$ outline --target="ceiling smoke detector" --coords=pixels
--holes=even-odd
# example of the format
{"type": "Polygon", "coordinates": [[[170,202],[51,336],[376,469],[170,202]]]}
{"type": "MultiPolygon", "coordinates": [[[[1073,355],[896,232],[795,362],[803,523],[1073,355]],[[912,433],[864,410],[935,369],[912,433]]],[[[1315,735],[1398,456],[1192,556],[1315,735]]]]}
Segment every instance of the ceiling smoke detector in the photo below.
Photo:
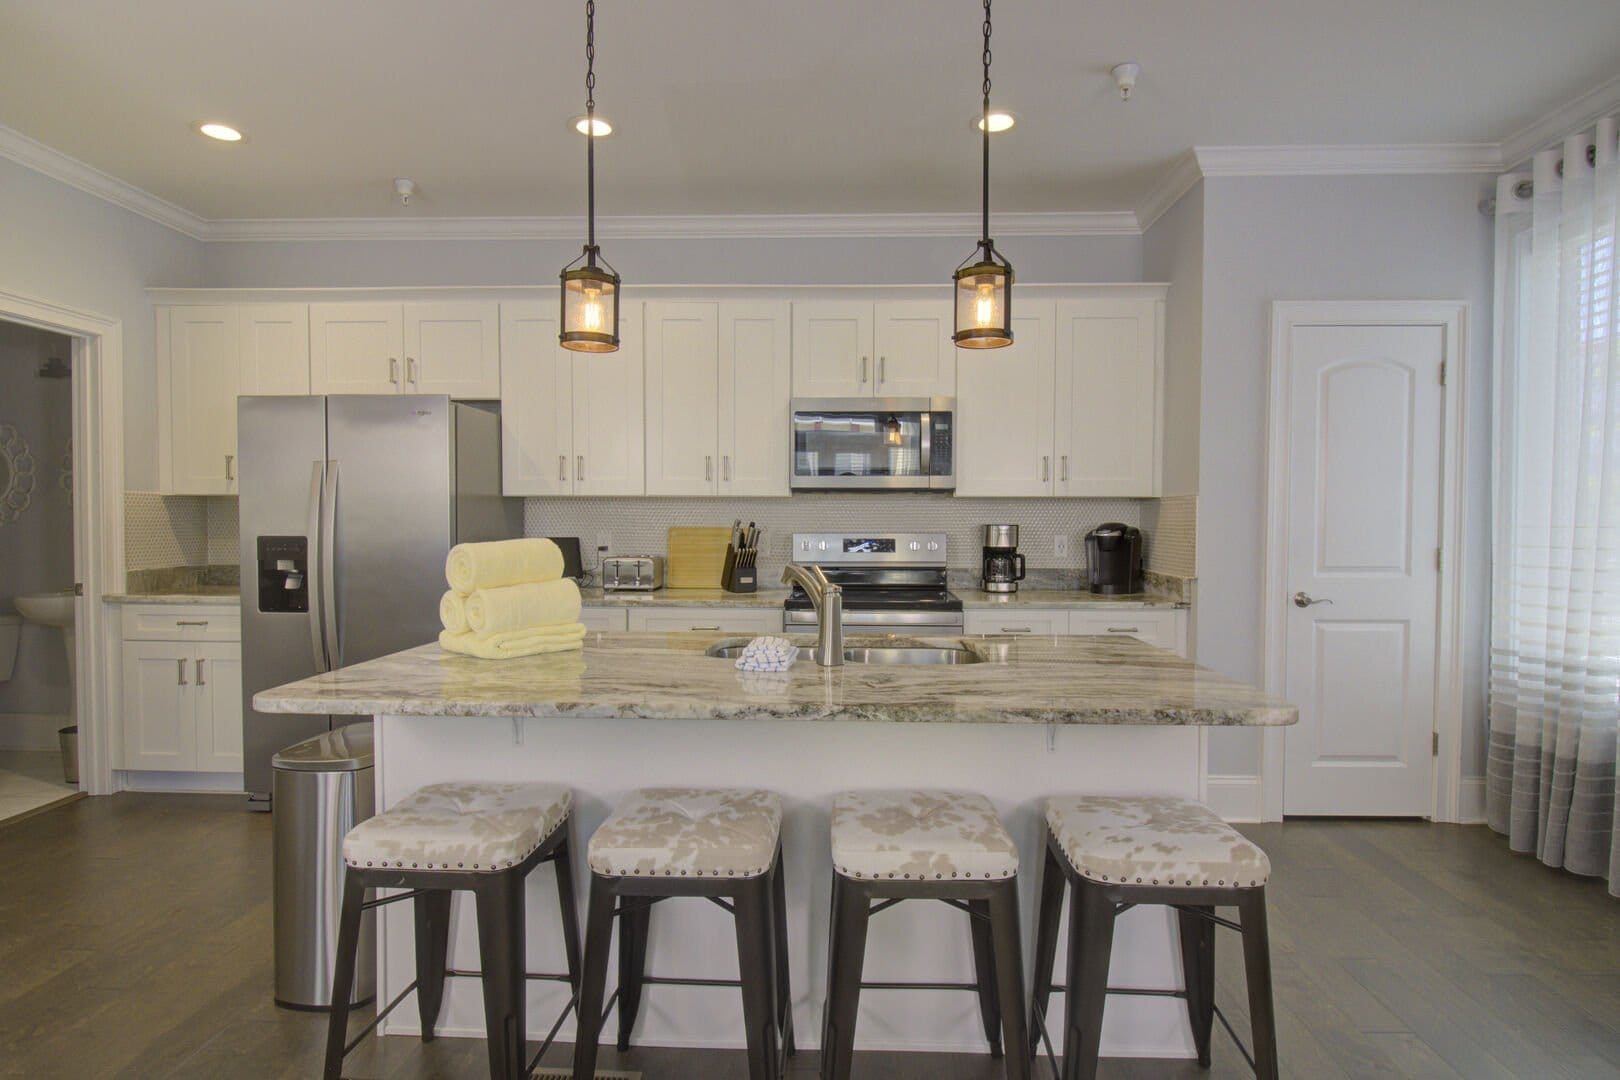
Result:
{"type": "Polygon", "coordinates": [[[408,206],[411,198],[415,191],[416,186],[413,180],[401,177],[394,179],[394,190],[402,206],[408,206]]]}
{"type": "Polygon", "coordinates": [[[1115,66],[1111,72],[1114,78],[1122,101],[1129,101],[1138,77],[1141,71],[1141,65],[1135,62],[1126,62],[1115,66]]]}

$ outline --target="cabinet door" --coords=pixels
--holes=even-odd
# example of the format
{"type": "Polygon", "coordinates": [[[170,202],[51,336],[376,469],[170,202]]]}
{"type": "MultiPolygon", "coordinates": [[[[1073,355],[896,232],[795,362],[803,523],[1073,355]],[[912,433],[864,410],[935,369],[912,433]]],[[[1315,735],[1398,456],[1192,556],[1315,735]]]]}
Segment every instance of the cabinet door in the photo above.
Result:
{"type": "Polygon", "coordinates": [[[403,307],[397,303],[336,303],[310,305],[311,393],[320,394],[398,393],[403,390],[403,307]]]}
{"type": "Polygon", "coordinates": [[[725,633],[782,633],[783,615],[780,606],[764,608],[718,608],[696,607],[632,608],[628,610],[628,625],[631,632],[715,631],[725,633]]]}
{"type": "Polygon", "coordinates": [[[405,341],[404,386],[407,393],[440,394],[464,400],[493,400],[501,397],[501,369],[498,304],[491,302],[406,303],[403,313],[405,341]]]}
{"type": "Polygon", "coordinates": [[[957,384],[958,351],[951,339],[953,330],[953,309],[949,300],[922,300],[918,301],[880,301],[874,305],[875,394],[879,397],[907,397],[955,396],[957,384]]]}
{"type": "Polygon", "coordinates": [[[243,719],[241,648],[239,644],[203,644],[191,648],[192,689],[195,706],[194,769],[201,772],[241,773],[243,769],[242,723],[243,719]]]}
{"type": "Polygon", "coordinates": [[[305,395],[310,393],[310,346],[308,305],[298,304],[252,304],[240,308],[240,373],[238,393],[242,395],[305,395]]]}
{"type": "Polygon", "coordinates": [[[130,770],[191,771],[195,766],[193,673],[191,658],[197,646],[173,642],[123,642],[122,647],[123,742],[124,746],[122,768],[130,770]]]}
{"type": "Polygon", "coordinates": [[[799,397],[835,397],[872,396],[873,304],[862,301],[813,301],[792,304],[793,338],[792,345],[793,395],[799,397]]]}
{"type": "MultiPolygon", "coordinates": [[[[1008,605],[1004,608],[967,610],[964,614],[964,629],[968,634],[999,636],[1066,636],[1070,631],[1068,610],[1062,609],[1034,609],[1008,605]]],[[[1014,327],[1015,340],[1018,331],[1014,327]]]]}
{"type": "Polygon", "coordinates": [[[642,495],[645,490],[644,457],[644,364],[641,331],[640,306],[621,310],[620,349],[608,354],[571,353],[573,367],[574,493],[580,495],[642,495]]]}
{"type": "Polygon", "coordinates": [[[1057,413],[1055,449],[1058,457],[1057,494],[1079,496],[1154,496],[1158,494],[1159,397],[1161,382],[1160,328],[1162,305],[1154,299],[1101,299],[1058,301],[1057,310],[1056,357],[1057,413]]]}
{"type": "Polygon", "coordinates": [[[627,625],[625,609],[606,607],[583,607],[579,621],[591,632],[625,632],[627,625]]]}
{"type": "Polygon", "coordinates": [[[957,371],[956,495],[964,496],[1047,496],[1053,494],[1056,473],[1054,455],[1054,304],[1039,302],[1021,305],[1013,320],[1014,344],[996,350],[961,350],[957,371]]]}
{"type": "Polygon", "coordinates": [[[238,391],[240,309],[235,306],[177,306],[169,309],[168,345],[170,470],[165,492],[175,494],[234,494],[236,442],[236,398],[238,391]]]}
{"type": "Polygon", "coordinates": [[[1128,609],[1115,612],[1075,611],[1070,614],[1070,632],[1076,635],[1129,636],[1166,650],[1181,653],[1183,648],[1179,632],[1182,619],[1181,613],[1173,610],[1159,610],[1128,609]]]}
{"type": "Polygon", "coordinates": [[[645,377],[646,493],[650,495],[699,496],[716,494],[720,469],[718,441],[719,363],[717,303],[648,302],[644,307],[645,377]]]}
{"type": "Polygon", "coordinates": [[[752,302],[723,302],[719,308],[719,494],[739,496],[789,496],[789,405],[791,394],[791,308],[788,303],[752,302]]]}
{"type": "Polygon", "coordinates": [[[573,356],[558,344],[560,312],[555,301],[532,301],[500,304],[502,369],[501,392],[503,463],[503,493],[509,496],[565,495],[573,493],[573,356]]]}

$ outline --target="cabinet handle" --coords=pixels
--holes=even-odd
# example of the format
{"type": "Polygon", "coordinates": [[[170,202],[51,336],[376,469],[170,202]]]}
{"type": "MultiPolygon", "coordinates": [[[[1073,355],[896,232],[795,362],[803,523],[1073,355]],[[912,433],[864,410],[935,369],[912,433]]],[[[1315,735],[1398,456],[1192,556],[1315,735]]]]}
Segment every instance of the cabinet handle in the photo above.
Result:
{"type": "Polygon", "coordinates": [[[206,627],[209,624],[207,620],[177,620],[176,625],[181,627],[188,626],[206,627]]]}
{"type": "Polygon", "coordinates": [[[704,626],[690,626],[689,631],[719,631],[720,627],[717,625],[706,625],[704,626]]]}
{"type": "Polygon", "coordinates": [[[882,386],[886,381],[886,356],[880,355],[878,359],[877,374],[877,384],[882,386]]]}
{"type": "Polygon", "coordinates": [[[1060,455],[1060,466],[1061,470],[1060,477],[1061,482],[1068,482],[1069,478],[1068,461],[1068,455],[1060,455]]]}
{"type": "Polygon", "coordinates": [[[1017,634],[1032,633],[1032,628],[1027,626],[1023,627],[1007,627],[1005,626],[1000,628],[1002,633],[1017,634]]]}
{"type": "Polygon", "coordinates": [[[861,358],[861,368],[860,385],[864,386],[867,381],[868,361],[868,357],[863,355],[861,358]]]}
{"type": "Polygon", "coordinates": [[[398,362],[396,358],[389,357],[389,380],[391,384],[398,385],[398,362]]]}
{"type": "Polygon", "coordinates": [[[195,660],[195,675],[196,685],[200,687],[207,685],[204,678],[204,659],[199,658],[195,660]]]}
{"type": "Polygon", "coordinates": [[[1140,633],[1139,628],[1134,626],[1128,627],[1115,627],[1111,626],[1106,628],[1108,633],[1133,634],[1140,633]]]}
{"type": "Polygon", "coordinates": [[[585,472],[584,459],[583,455],[578,455],[576,459],[576,481],[580,482],[584,482],[586,478],[585,472]]]}
{"type": "Polygon", "coordinates": [[[722,455],[722,468],[721,477],[722,481],[729,482],[731,478],[730,474],[729,455],[722,455]]]}
{"type": "Polygon", "coordinates": [[[710,483],[713,479],[713,455],[705,455],[705,481],[710,483]]]}
{"type": "Polygon", "coordinates": [[[1043,483],[1049,480],[1050,455],[1046,455],[1041,457],[1041,480],[1043,483]]]}
{"type": "Polygon", "coordinates": [[[184,658],[177,658],[177,685],[184,686],[188,685],[185,676],[185,662],[184,658]]]}
{"type": "Polygon", "coordinates": [[[414,358],[406,357],[406,381],[411,384],[415,385],[417,383],[416,362],[414,358]]]}
{"type": "Polygon", "coordinates": [[[227,482],[235,481],[234,470],[234,455],[224,454],[225,466],[225,478],[227,482]]]}
{"type": "Polygon", "coordinates": [[[567,478],[566,469],[566,455],[559,455],[559,481],[566,482],[567,478]]]}

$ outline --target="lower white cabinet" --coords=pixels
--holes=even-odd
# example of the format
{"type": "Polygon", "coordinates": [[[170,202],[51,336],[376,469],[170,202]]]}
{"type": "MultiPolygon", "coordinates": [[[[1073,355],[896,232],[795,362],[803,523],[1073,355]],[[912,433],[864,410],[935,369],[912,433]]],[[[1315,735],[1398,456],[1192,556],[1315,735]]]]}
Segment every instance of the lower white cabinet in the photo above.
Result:
{"type": "Polygon", "coordinates": [[[1007,635],[1038,636],[1067,635],[1069,631],[1069,610],[1063,609],[1009,608],[1005,610],[993,609],[974,609],[964,612],[965,632],[974,635],[1007,635]]]}
{"type": "Polygon", "coordinates": [[[968,635],[1011,636],[1074,635],[1079,636],[1128,636],[1181,655],[1186,656],[1186,611],[1168,608],[1130,608],[1113,611],[1097,609],[1031,608],[1009,606],[1003,609],[971,609],[965,612],[965,630],[968,635]]]}
{"type": "MultiPolygon", "coordinates": [[[[152,640],[149,635],[152,622],[202,622],[206,613],[193,620],[150,610],[131,608],[125,612],[125,625],[144,625],[148,631],[125,637],[122,644],[123,750],[121,767],[126,770],[232,773],[242,772],[242,675],[240,642],[198,639],[194,626],[176,627],[170,640],[152,640]]],[[[220,622],[236,614],[221,613],[220,622]]]]}
{"type": "Polygon", "coordinates": [[[780,606],[766,608],[752,607],[676,607],[627,609],[629,630],[635,632],[709,631],[731,633],[781,634],[783,629],[783,612],[780,606]]]}
{"type": "Polygon", "coordinates": [[[627,628],[626,609],[606,607],[586,607],[582,609],[579,621],[591,632],[624,632],[627,628]]]}

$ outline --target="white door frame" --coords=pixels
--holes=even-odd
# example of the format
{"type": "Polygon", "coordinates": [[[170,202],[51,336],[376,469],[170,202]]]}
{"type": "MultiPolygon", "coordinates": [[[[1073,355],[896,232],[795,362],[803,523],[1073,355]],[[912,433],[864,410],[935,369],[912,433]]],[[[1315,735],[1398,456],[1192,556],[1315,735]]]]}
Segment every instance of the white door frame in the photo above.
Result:
{"type": "MultiPolygon", "coordinates": [[[[1440,531],[1441,559],[1435,645],[1435,730],[1439,738],[1431,782],[1431,818],[1436,821],[1457,821],[1461,819],[1462,595],[1460,572],[1464,564],[1464,471],[1467,302],[1457,301],[1277,301],[1272,304],[1269,358],[1270,369],[1267,438],[1267,490],[1262,607],[1262,685],[1271,694],[1282,696],[1285,690],[1285,632],[1288,592],[1288,534],[1286,509],[1289,475],[1287,419],[1291,390],[1289,346],[1294,327],[1376,325],[1439,327],[1442,331],[1445,380],[1443,395],[1440,531]]],[[[1284,728],[1268,728],[1264,733],[1261,774],[1264,821],[1281,821],[1284,807],[1284,728]]]]}
{"type": "Polygon", "coordinates": [[[112,769],[117,756],[112,741],[115,726],[119,628],[100,598],[107,592],[123,591],[125,578],[124,533],[124,436],[122,322],[0,289],[0,318],[69,336],[73,341],[73,491],[75,579],[84,593],[75,610],[77,653],[75,697],[79,724],[80,788],[92,795],[113,793],[112,769]]]}

